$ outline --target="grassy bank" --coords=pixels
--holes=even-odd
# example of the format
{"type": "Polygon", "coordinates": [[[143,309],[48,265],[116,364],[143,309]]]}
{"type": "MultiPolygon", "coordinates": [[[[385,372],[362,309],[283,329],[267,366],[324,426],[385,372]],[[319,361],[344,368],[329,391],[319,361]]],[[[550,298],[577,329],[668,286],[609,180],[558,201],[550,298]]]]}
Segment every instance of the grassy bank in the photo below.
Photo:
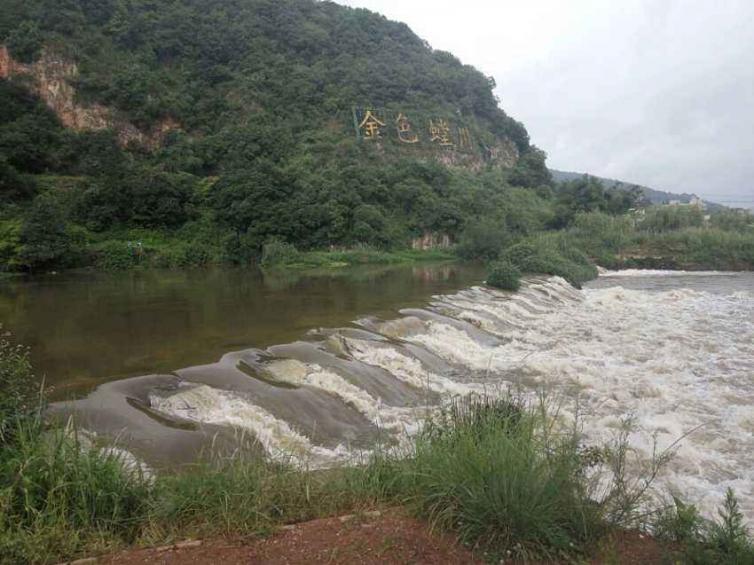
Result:
{"type": "Polygon", "coordinates": [[[503,557],[576,559],[590,554],[608,534],[622,528],[652,527],[686,557],[699,562],[742,563],[754,555],[731,492],[716,523],[702,520],[694,508],[679,501],[654,513],[643,512],[651,501],[644,478],[632,479],[624,473],[630,452],[622,434],[610,445],[584,447],[577,429],[557,427],[546,404],[527,405],[513,398],[460,400],[426,420],[423,430],[405,450],[379,450],[360,466],[323,471],[308,471],[269,463],[246,455],[198,464],[175,474],[151,475],[113,449],[72,428],[48,428],[39,416],[37,392],[25,350],[0,342],[0,375],[2,379],[0,474],[0,556],[3,563],[46,563],[141,544],[162,544],[185,538],[223,535],[264,536],[282,524],[388,505],[403,505],[438,529],[456,533],[464,543],[478,548],[496,561],[503,557]]]}
{"type": "Polygon", "coordinates": [[[731,213],[731,219],[723,212],[703,223],[695,210],[671,210],[658,207],[644,210],[642,214],[633,214],[613,216],[599,212],[577,214],[568,228],[559,231],[539,233],[502,245],[492,255],[482,239],[466,252],[477,257],[489,258],[490,284],[508,290],[516,290],[522,273],[559,275],[578,287],[598,275],[596,265],[611,269],[636,268],[663,269],[754,271],[754,222],[750,215],[731,213]]]}
{"type": "Polygon", "coordinates": [[[353,249],[326,251],[300,251],[290,244],[276,241],[266,244],[263,249],[260,265],[267,269],[300,269],[323,268],[336,268],[356,265],[377,264],[399,264],[429,261],[452,260],[456,258],[455,254],[447,250],[405,250],[385,251],[373,249],[366,247],[358,247],[353,249]]]}

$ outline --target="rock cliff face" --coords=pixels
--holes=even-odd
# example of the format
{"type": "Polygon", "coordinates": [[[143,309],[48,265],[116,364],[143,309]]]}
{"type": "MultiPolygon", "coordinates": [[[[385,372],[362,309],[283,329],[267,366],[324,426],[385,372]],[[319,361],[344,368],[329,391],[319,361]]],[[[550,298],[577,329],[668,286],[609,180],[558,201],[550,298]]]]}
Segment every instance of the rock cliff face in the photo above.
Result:
{"type": "Polygon", "coordinates": [[[511,168],[515,166],[520,156],[519,152],[516,146],[513,142],[506,138],[498,142],[495,146],[486,148],[484,155],[477,153],[464,153],[452,151],[438,151],[432,156],[445,166],[452,166],[463,167],[471,170],[477,172],[488,164],[490,164],[504,168],[511,168]]]}
{"type": "Polygon", "coordinates": [[[78,74],[78,68],[75,63],[49,50],[45,50],[40,58],[32,64],[22,64],[13,59],[6,46],[0,46],[0,78],[25,80],[30,87],[58,117],[64,126],[77,131],[93,131],[112,129],[116,131],[119,143],[123,146],[134,144],[153,149],[159,146],[169,132],[181,126],[173,120],[167,119],[158,123],[149,132],[144,132],[125,120],[119,120],[111,109],[98,104],[84,105],[77,103],[75,90],[71,83],[78,74]]]}
{"type": "Polygon", "coordinates": [[[413,239],[411,245],[412,249],[424,251],[434,249],[449,249],[453,243],[449,235],[440,233],[426,232],[420,237],[413,239]]]}

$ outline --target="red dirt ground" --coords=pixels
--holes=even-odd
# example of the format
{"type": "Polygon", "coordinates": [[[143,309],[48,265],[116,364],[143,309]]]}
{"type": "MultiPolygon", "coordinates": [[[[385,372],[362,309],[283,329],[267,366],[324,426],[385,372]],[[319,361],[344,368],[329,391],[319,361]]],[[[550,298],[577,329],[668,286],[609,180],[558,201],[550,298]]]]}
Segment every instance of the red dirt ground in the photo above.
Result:
{"type": "MultiPolygon", "coordinates": [[[[286,527],[266,539],[218,539],[203,541],[189,541],[166,547],[123,551],[116,554],[79,562],[112,565],[158,564],[163,565],[228,565],[251,564],[278,565],[329,564],[390,565],[417,564],[480,564],[485,562],[483,555],[474,552],[459,544],[452,536],[430,533],[427,525],[411,517],[404,510],[394,509],[386,512],[322,519],[286,527]]],[[[602,543],[596,556],[587,562],[594,564],[660,564],[668,562],[668,553],[654,540],[635,532],[624,532],[602,543]]]]}
{"type": "Polygon", "coordinates": [[[209,565],[219,563],[225,565],[248,564],[282,565],[315,564],[347,564],[358,563],[362,565],[481,563],[471,552],[461,546],[451,537],[430,534],[426,525],[399,511],[392,511],[382,514],[368,513],[367,515],[322,519],[287,527],[269,538],[244,542],[240,540],[215,540],[192,546],[127,551],[96,561],[108,565],[164,564],[209,565]]]}

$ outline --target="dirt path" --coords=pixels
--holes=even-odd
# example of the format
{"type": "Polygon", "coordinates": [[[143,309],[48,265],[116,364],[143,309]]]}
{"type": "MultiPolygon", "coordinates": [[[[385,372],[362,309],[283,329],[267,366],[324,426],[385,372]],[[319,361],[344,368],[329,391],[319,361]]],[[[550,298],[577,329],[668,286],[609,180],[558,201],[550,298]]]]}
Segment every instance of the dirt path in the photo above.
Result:
{"type": "MultiPolygon", "coordinates": [[[[113,555],[79,561],[74,564],[131,565],[143,564],[174,565],[234,565],[243,564],[278,565],[328,564],[391,565],[418,564],[480,564],[485,562],[483,554],[476,554],[460,544],[451,536],[430,533],[427,525],[411,517],[403,509],[393,509],[382,513],[376,512],[317,520],[286,527],[266,539],[216,539],[204,541],[186,541],[175,545],[158,548],[128,550],[113,555]]],[[[654,540],[635,532],[623,532],[603,542],[596,556],[585,562],[597,565],[606,563],[627,565],[636,564],[649,565],[667,563],[668,553],[654,540]]]]}
{"type": "Polygon", "coordinates": [[[361,565],[382,564],[466,564],[483,563],[473,553],[461,546],[451,537],[430,534],[426,525],[408,516],[403,511],[393,510],[388,512],[317,520],[285,528],[271,537],[260,540],[215,540],[207,542],[188,542],[164,548],[127,551],[91,562],[112,565],[159,564],[220,564],[225,565],[248,564],[282,565],[307,564],[348,564],[357,563],[361,565]]]}

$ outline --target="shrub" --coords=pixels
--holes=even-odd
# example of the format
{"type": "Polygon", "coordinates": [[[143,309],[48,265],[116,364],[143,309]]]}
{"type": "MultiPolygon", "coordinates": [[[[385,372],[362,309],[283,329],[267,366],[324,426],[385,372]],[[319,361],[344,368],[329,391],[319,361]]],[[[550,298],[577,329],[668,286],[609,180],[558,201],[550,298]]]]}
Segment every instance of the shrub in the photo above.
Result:
{"type": "Polygon", "coordinates": [[[555,233],[553,237],[543,236],[532,238],[508,248],[501,255],[500,260],[509,262],[525,273],[546,274],[563,277],[575,286],[580,287],[582,283],[597,277],[597,271],[583,252],[576,248],[573,243],[559,234],[555,233]]]}
{"type": "Polygon", "coordinates": [[[140,263],[143,259],[145,251],[143,245],[138,242],[130,242],[115,240],[110,240],[98,245],[95,250],[95,262],[97,267],[106,270],[126,270],[132,268],[140,263]]]}
{"type": "Polygon", "coordinates": [[[282,265],[288,265],[296,262],[300,258],[300,254],[294,245],[288,243],[278,239],[272,239],[263,246],[262,252],[261,265],[264,267],[270,267],[282,265]]]}
{"type": "Polygon", "coordinates": [[[521,273],[517,267],[509,261],[505,260],[500,260],[491,264],[487,278],[487,284],[500,289],[512,291],[517,291],[520,287],[520,283],[521,273]]]}
{"type": "Polygon", "coordinates": [[[754,563],[754,546],[750,539],[734,493],[731,489],[727,489],[724,501],[718,512],[719,520],[715,522],[704,519],[693,504],[687,504],[674,496],[674,504],[658,514],[654,524],[654,533],[657,538],[675,544],[676,552],[681,554],[684,562],[694,564],[716,563],[734,565],[754,563]]]}
{"type": "Polygon", "coordinates": [[[6,337],[0,337],[0,447],[13,439],[15,426],[18,420],[32,412],[38,406],[40,386],[32,371],[28,350],[21,346],[12,344],[6,337]]]}
{"type": "Polygon", "coordinates": [[[462,259],[479,259],[487,261],[496,259],[502,250],[511,239],[504,222],[484,219],[467,226],[461,235],[456,251],[462,259]]]}

